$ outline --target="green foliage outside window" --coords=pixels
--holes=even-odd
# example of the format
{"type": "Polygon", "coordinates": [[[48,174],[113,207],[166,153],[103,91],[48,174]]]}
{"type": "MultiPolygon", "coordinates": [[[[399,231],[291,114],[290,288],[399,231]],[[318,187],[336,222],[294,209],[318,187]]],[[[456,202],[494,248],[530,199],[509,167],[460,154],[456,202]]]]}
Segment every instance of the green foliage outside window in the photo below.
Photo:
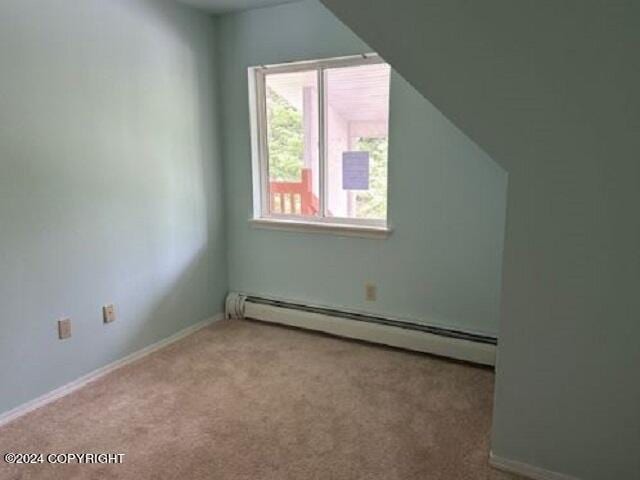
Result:
{"type": "Polygon", "coordinates": [[[370,155],[370,167],[369,190],[365,191],[358,191],[356,195],[356,218],[386,218],[387,200],[387,149],[388,143],[387,138],[360,138],[356,145],[356,150],[368,151],[370,155]]]}
{"type": "Polygon", "coordinates": [[[267,88],[268,143],[269,147],[269,176],[271,181],[292,182],[299,182],[301,178],[301,169],[303,164],[304,146],[303,120],[302,113],[297,110],[271,88],[267,88]]]}

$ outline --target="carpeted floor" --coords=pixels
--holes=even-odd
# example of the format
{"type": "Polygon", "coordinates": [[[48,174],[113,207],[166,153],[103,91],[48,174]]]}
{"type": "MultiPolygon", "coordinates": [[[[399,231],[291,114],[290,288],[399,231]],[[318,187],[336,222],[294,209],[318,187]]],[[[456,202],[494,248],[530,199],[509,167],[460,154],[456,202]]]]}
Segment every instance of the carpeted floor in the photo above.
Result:
{"type": "Polygon", "coordinates": [[[352,480],[356,479],[405,480],[421,479],[436,480],[501,480],[517,478],[493,470],[487,464],[493,388],[493,371],[446,360],[250,321],[225,321],[202,330],[158,352],[113,373],[68,396],[0,428],[0,452],[85,453],[125,453],[122,465],[8,465],[0,460],[0,479],[94,479],[283,480],[291,479],[352,480]]]}

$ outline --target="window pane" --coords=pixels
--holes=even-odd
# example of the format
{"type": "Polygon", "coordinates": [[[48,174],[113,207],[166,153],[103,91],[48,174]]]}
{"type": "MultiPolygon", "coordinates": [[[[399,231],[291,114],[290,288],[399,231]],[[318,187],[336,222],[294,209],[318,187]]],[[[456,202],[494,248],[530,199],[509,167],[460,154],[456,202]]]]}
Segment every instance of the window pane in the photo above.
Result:
{"type": "Polygon", "coordinates": [[[313,70],[293,73],[269,74],[265,77],[267,118],[269,212],[273,214],[298,215],[314,216],[319,214],[318,110],[317,71],[313,70]]]}
{"type": "Polygon", "coordinates": [[[329,69],[325,70],[326,99],[327,175],[327,216],[335,217],[373,219],[387,219],[387,166],[390,68],[386,63],[361,66],[329,69]]]}

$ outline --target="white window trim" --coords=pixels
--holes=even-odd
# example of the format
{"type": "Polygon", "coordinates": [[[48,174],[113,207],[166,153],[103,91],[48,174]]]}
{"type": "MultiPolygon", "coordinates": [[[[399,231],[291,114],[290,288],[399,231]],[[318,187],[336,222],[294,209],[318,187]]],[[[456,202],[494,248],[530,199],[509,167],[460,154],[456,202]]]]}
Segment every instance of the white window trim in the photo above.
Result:
{"type": "Polygon", "coordinates": [[[287,218],[275,218],[271,217],[263,218],[250,218],[249,223],[254,227],[267,229],[311,233],[323,233],[341,236],[381,239],[387,238],[391,234],[392,229],[388,227],[376,227],[369,225],[359,225],[352,223],[345,224],[339,223],[323,222],[316,220],[309,221],[307,217],[290,218],[288,215],[287,218]]]}
{"type": "MultiPolygon", "coordinates": [[[[387,219],[370,219],[335,217],[326,217],[327,182],[326,161],[324,161],[326,142],[326,129],[325,108],[319,108],[319,153],[320,163],[319,168],[320,208],[322,215],[318,217],[300,216],[288,214],[273,214],[268,211],[269,200],[268,193],[268,146],[266,132],[266,108],[265,79],[266,73],[288,73],[316,69],[318,73],[318,102],[327,101],[324,92],[324,70],[328,68],[349,67],[364,65],[386,63],[376,54],[363,54],[363,55],[287,63],[267,66],[249,67],[248,72],[252,162],[253,212],[250,222],[255,227],[283,230],[330,233],[371,238],[384,238],[392,232],[389,222],[389,211],[387,207],[387,219]]],[[[389,197],[387,192],[387,206],[389,197]]]]}

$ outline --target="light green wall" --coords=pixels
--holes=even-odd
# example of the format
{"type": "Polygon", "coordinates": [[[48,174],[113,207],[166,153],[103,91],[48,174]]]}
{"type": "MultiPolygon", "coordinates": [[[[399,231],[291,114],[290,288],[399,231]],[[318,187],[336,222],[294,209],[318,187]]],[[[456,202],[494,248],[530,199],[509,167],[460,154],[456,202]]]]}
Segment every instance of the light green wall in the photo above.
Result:
{"type": "Polygon", "coordinates": [[[215,32],[213,19],[169,1],[119,0],[48,1],[2,0],[0,8],[0,413],[221,311],[226,282],[220,159],[216,121],[215,74],[215,32]],[[73,317],[73,338],[63,341],[57,340],[56,320],[63,316],[73,317]],[[101,305],[114,301],[120,318],[108,327],[102,324],[101,305]]]}
{"type": "Polygon", "coordinates": [[[560,2],[532,0],[486,0],[482,2],[442,0],[322,0],[353,29],[381,52],[406,78],[510,172],[502,302],[492,449],[498,456],[586,480],[640,479],[640,222],[640,2],[623,0],[564,0],[560,2]]]}
{"type": "Polygon", "coordinates": [[[224,16],[220,21],[222,123],[228,215],[229,273],[230,289],[382,313],[495,335],[499,314],[500,277],[507,180],[505,172],[397,74],[392,75],[390,135],[390,219],[395,231],[389,239],[379,240],[254,229],[247,224],[251,214],[251,168],[247,81],[247,66],[363,53],[372,51],[318,2],[309,1],[224,16]],[[364,302],[364,284],[367,280],[378,284],[378,302],[364,302]]]}

